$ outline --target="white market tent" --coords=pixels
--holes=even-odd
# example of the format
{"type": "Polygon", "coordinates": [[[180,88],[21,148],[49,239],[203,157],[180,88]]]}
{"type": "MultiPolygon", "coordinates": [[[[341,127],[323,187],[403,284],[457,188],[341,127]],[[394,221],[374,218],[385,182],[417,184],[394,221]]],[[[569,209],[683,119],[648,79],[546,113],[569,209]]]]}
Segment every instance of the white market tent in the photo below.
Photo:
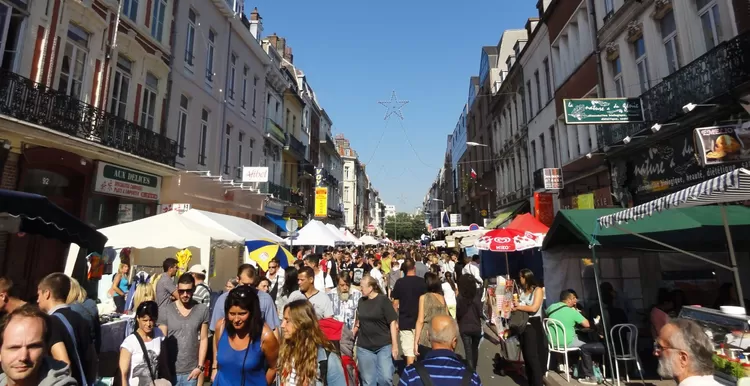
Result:
{"type": "Polygon", "coordinates": [[[216,213],[195,209],[190,209],[182,215],[201,224],[215,228],[229,231],[243,238],[247,241],[252,240],[267,240],[278,243],[283,242],[282,238],[264,228],[250,220],[238,217],[216,213]]]}
{"type": "Polygon", "coordinates": [[[369,235],[366,235],[359,238],[360,242],[361,242],[365,245],[378,245],[379,243],[380,242],[373,237],[369,235]]]}
{"type": "Polygon", "coordinates": [[[338,244],[346,244],[348,241],[333,232],[321,222],[317,220],[312,220],[298,231],[298,236],[292,240],[288,238],[283,241],[287,244],[290,244],[290,240],[293,245],[318,246],[334,246],[338,244]]]}
{"type": "Polygon", "coordinates": [[[351,241],[354,245],[359,246],[363,245],[362,241],[355,236],[353,234],[346,230],[341,230],[341,231],[347,239],[351,241]]]}
{"type": "Polygon", "coordinates": [[[342,232],[335,226],[332,224],[325,224],[326,227],[333,233],[338,236],[346,242],[346,244],[353,244],[353,243],[350,239],[346,237],[346,235],[342,232]]]}

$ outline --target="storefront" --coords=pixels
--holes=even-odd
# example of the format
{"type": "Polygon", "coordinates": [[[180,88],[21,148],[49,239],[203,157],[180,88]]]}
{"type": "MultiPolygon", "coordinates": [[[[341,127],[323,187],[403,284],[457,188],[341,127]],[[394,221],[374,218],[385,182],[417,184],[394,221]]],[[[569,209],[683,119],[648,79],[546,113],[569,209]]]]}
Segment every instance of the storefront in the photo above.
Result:
{"type": "Polygon", "coordinates": [[[161,191],[162,178],[158,176],[129,168],[97,160],[93,182],[92,194],[87,204],[86,221],[97,228],[102,228],[137,220],[156,214],[161,191]]]}

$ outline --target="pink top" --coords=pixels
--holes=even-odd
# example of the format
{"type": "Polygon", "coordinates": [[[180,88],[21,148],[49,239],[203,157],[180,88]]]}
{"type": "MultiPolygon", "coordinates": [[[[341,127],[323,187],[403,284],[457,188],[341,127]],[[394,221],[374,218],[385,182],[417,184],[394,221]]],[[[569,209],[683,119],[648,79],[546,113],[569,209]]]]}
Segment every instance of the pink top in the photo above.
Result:
{"type": "Polygon", "coordinates": [[[670,318],[669,318],[668,314],[663,311],[657,307],[654,307],[650,314],[650,319],[652,330],[652,335],[654,339],[658,338],[659,333],[662,327],[668,323],[670,318]]]}

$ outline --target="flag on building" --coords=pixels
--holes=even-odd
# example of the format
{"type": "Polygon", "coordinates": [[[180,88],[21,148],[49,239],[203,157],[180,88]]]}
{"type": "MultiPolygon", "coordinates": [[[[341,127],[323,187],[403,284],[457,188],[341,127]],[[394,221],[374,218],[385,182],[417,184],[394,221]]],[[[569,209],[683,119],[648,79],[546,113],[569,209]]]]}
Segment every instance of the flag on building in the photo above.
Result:
{"type": "Polygon", "coordinates": [[[477,178],[477,174],[475,170],[472,167],[470,175],[471,177],[471,178],[475,179],[477,178]]]}

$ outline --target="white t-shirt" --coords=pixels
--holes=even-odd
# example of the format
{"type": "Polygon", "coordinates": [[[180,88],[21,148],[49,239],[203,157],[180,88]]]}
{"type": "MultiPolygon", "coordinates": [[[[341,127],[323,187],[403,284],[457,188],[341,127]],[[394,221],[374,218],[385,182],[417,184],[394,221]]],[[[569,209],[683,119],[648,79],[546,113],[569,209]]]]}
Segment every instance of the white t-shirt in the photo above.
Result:
{"type": "Polygon", "coordinates": [[[334,286],[332,279],[329,273],[327,276],[322,270],[317,274],[315,275],[314,284],[315,288],[319,291],[326,293],[328,288],[333,288],[334,286]]]}
{"type": "MultiPolygon", "coordinates": [[[[129,386],[143,386],[152,384],[151,375],[147,367],[141,347],[135,335],[131,334],[122,342],[121,347],[131,353],[129,381],[129,386]]],[[[159,328],[154,327],[154,337],[150,342],[143,341],[148,353],[153,372],[157,379],[159,378],[158,369],[158,363],[162,345],[165,338],[162,332],[159,328]]]]}
{"type": "Polygon", "coordinates": [[[447,306],[455,306],[456,304],[456,295],[449,283],[445,282],[443,283],[442,284],[442,288],[445,301],[447,306]]]}
{"type": "Polygon", "coordinates": [[[384,278],[382,272],[377,268],[372,268],[369,274],[372,278],[376,280],[382,292],[381,293],[385,294],[385,287],[384,278]]]}

